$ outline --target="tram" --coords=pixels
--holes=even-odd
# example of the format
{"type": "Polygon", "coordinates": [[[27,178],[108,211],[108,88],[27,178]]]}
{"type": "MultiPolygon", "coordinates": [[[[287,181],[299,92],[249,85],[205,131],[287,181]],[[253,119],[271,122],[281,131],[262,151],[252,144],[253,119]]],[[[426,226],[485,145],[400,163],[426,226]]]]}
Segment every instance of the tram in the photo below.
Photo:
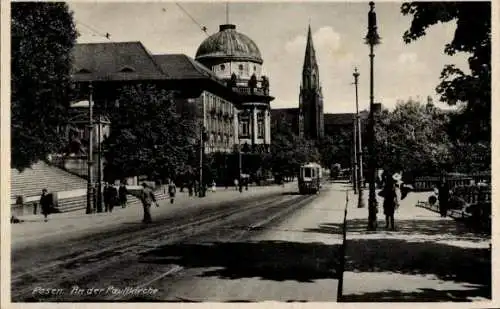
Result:
{"type": "Polygon", "coordinates": [[[307,163],[300,166],[299,176],[298,180],[299,192],[301,194],[315,194],[319,192],[321,185],[322,169],[320,164],[314,163],[307,163]]]}

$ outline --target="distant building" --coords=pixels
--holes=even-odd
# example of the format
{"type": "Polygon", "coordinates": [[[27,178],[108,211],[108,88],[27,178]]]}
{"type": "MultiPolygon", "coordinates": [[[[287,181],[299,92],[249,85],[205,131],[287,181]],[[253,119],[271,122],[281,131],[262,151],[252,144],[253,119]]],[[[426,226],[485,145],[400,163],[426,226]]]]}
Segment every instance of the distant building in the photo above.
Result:
{"type": "Polygon", "coordinates": [[[238,128],[237,141],[245,152],[267,152],[271,143],[271,124],[270,103],[274,98],[269,95],[269,79],[261,73],[263,61],[258,46],[248,36],[236,31],[236,26],[231,24],[220,25],[220,31],[212,35],[203,41],[196,52],[196,60],[214,72],[217,77],[226,84],[228,88],[238,94],[238,107],[237,116],[238,128]]]}
{"type": "Polygon", "coordinates": [[[152,83],[163,89],[176,91],[175,99],[180,110],[185,105],[193,104],[197,111],[198,125],[203,125],[210,132],[208,141],[205,146],[206,153],[215,152],[232,152],[237,141],[237,120],[235,116],[240,103],[239,95],[226,86],[214,73],[188,56],[180,54],[160,55],[153,55],[139,42],[124,42],[120,43],[106,43],[76,44],[73,53],[73,64],[72,77],[77,86],[85,87],[91,82],[93,87],[94,101],[101,106],[121,104],[116,99],[116,90],[121,86],[129,84],[152,83]]]}
{"type": "MultiPolygon", "coordinates": [[[[272,118],[275,126],[282,121],[288,122],[295,133],[308,139],[315,140],[323,138],[326,135],[335,135],[339,130],[352,129],[355,117],[355,113],[324,113],[322,90],[319,77],[319,70],[312,38],[311,29],[309,25],[308,31],[306,48],[302,73],[298,108],[292,108],[272,109],[272,118]]],[[[368,116],[368,112],[361,112],[362,125],[364,126],[368,116]]]]}
{"type": "Polygon", "coordinates": [[[299,135],[311,139],[321,139],[324,135],[324,125],[323,102],[322,90],[320,85],[319,70],[315,54],[310,25],[308,31],[307,42],[302,73],[302,80],[300,88],[299,105],[299,135]]]}

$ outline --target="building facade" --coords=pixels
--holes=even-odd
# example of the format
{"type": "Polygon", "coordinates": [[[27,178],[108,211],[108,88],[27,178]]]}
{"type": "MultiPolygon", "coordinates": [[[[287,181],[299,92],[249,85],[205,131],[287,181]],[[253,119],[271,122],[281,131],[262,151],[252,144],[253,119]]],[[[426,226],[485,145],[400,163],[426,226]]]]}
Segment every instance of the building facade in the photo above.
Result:
{"type": "Polygon", "coordinates": [[[235,111],[237,127],[236,143],[245,152],[268,152],[271,142],[271,124],[270,103],[274,98],[269,95],[269,79],[262,74],[263,59],[257,45],[247,36],[236,31],[236,26],[231,24],[220,25],[220,30],[203,41],[197,50],[195,60],[207,67],[234,92],[239,95],[235,111]]]}

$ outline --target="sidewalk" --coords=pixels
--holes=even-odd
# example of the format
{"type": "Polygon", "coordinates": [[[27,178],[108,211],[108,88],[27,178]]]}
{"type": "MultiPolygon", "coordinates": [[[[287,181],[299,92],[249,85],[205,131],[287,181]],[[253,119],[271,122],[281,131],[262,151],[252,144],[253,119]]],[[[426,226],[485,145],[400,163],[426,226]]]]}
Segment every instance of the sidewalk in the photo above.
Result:
{"type": "MultiPolygon", "coordinates": [[[[22,243],[26,246],[29,242],[41,240],[43,238],[75,235],[79,235],[83,233],[97,233],[100,229],[109,228],[131,222],[139,222],[142,218],[142,206],[138,203],[132,203],[125,208],[115,207],[112,213],[104,213],[85,214],[85,210],[73,212],[54,214],[49,215],[49,221],[45,223],[42,215],[33,215],[18,217],[25,222],[17,224],[11,224],[11,237],[13,246],[22,243]]],[[[237,199],[243,199],[268,193],[277,192],[292,191],[297,187],[296,183],[288,183],[284,186],[250,187],[248,191],[239,192],[235,188],[221,189],[215,192],[207,192],[206,197],[200,198],[195,196],[191,197],[186,193],[181,193],[177,195],[174,204],[170,204],[170,200],[159,200],[160,208],[152,207],[152,214],[153,217],[174,212],[179,208],[201,207],[218,202],[225,202],[237,199]]]]}
{"type": "Polygon", "coordinates": [[[382,200],[379,199],[378,230],[374,232],[366,232],[368,211],[367,191],[365,191],[365,208],[357,209],[357,196],[353,195],[348,211],[348,223],[346,255],[346,266],[344,274],[344,301],[359,302],[410,301],[474,301],[491,299],[491,239],[473,233],[461,223],[449,218],[442,218],[437,214],[427,209],[416,207],[418,200],[427,200],[428,194],[411,192],[401,203],[395,214],[396,231],[386,231],[385,226],[385,219],[382,208],[382,200]]]}
{"type": "Polygon", "coordinates": [[[357,208],[358,196],[353,194],[352,187],[347,184],[334,183],[328,186],[312,204],[303,208],[289,218],[253,237],[260,249],[260,266],[270,264],[274,265],[265,274],[274,281],[259,281],[261,293],[278,289],[275,281],[287,284],[286,299],[317,301],[335,301],[340,277],[339,266],[341,262],[343,222],[346,196],[345,190],[350,190],[348,194],[347,236],[345,258],[345,269],[343,273],[343,302],[375,302],[474,301],[491,299],[491,262],[490,239],[470,232],[464,226],[450,218],[442,218],[436,213],[415,206],[419,200],[426,200],[429,194],[411,192],[402,202],[395,215],[396,231],[386,231],[381,199],[379,200],[378,231],[367,232],[368,202],[368,190],[364,190],[365,208],[357,208]]]}

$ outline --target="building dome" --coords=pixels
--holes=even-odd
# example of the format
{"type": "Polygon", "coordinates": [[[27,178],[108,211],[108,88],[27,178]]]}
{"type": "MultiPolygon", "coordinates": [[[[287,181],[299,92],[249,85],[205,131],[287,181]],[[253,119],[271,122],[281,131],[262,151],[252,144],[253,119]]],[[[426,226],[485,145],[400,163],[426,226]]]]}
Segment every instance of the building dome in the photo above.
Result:
{"type": "Polygon", "coordinates": [[[247,36],[236,31],[236,26],[231,24],[226,24],[224,25],[220,25],[220,31],[212,35],[203,41],[196,52],[196,60],[203,63],[206,60],[215,60],[248,61],[262,64],[263,62],[260,52],[256,44],[247,36]]]}

